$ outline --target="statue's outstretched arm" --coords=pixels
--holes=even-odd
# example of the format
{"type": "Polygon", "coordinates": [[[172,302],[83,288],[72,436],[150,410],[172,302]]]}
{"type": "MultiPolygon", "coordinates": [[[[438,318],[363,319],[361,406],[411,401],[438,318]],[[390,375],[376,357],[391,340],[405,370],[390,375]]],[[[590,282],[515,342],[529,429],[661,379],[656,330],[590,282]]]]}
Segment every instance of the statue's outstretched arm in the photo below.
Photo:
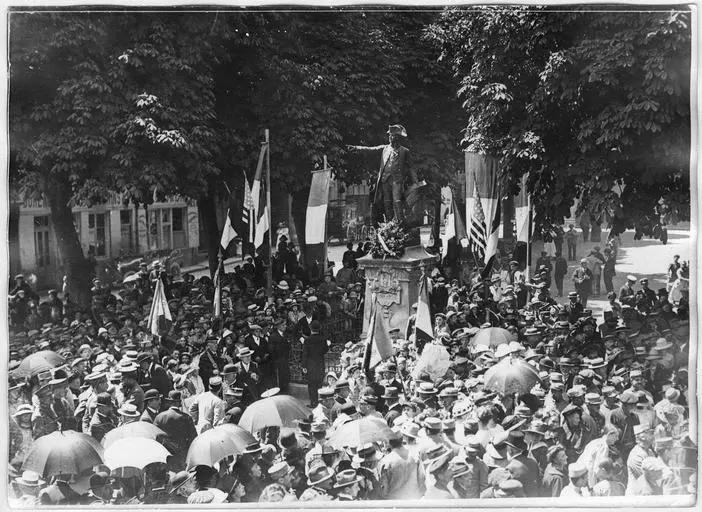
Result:
{"type": "Polygon", "coordinates": [[[370,146],[363,146],[351,145],[347,145],[346,148],[351,151],[364,152],[369,152],[380,151],[384,149],[386,145],[370,146]]]}

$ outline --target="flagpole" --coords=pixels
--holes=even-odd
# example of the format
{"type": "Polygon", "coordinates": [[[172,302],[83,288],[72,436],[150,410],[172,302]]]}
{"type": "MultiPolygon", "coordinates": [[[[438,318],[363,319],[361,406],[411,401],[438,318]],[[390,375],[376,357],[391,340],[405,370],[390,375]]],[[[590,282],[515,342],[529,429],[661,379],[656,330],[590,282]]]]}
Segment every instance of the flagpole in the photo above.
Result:
{"type": "MultiPolygon", "coordinates": [[[[328,249],[327,236],[327,219],[325,215],[324,224],[324,231],[323,254],[324,259],[323,266],[323,276],[325,276],[328,269],[328,255],[327,253],[328,249]]],[[[323,157],[323,170],[325,173],[328,169],[328,165],[327,156],[326,153],[323,157]]],[[[328,205],[328,190],[327,193],[327,199],[326,201],[328,205]]]]}
{"type": "Polygon", "coordinates": [[[267,270],[267,294],[270,300],[272,297],[272,260],[273,252],[272,233],[273,227],[272,222],[271,199],[270,160],[270,144],[269,129],[265,129],[265,142],[267,146],[266,158],[267,196],[267,208],[269,231],[269,258],[267,270]]]}

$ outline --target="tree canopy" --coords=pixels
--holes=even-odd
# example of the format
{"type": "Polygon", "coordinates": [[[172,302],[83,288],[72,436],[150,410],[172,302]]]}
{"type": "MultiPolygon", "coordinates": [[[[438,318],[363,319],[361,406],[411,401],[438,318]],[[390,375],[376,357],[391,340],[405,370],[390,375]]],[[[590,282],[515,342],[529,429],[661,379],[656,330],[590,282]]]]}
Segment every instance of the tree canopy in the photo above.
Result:
{"type": "Polygon", "coordinates": [[[518,190],[520,177],[528,173],[528,186],[535,208],[537,225],[544,233],[567,217],[576,199],[580,199],[580,209],[591,214],[596,221],[608,220],[618,232],[634,227],[650,235],[658,201],[664,201],[679,218],[689,217],[689,166],[690,132],[689,75],[691,39],[689,10],[594,12],[584,9],[567,12],[549,7],[496,7],[468,11],[448,8],[428,34],[441,50],[441,60],[451,67],[461,85],[459,92],[467,118],[463,143],[465,149],[497,155],[502,159],[502,178],[507,194],[518,190]]]}

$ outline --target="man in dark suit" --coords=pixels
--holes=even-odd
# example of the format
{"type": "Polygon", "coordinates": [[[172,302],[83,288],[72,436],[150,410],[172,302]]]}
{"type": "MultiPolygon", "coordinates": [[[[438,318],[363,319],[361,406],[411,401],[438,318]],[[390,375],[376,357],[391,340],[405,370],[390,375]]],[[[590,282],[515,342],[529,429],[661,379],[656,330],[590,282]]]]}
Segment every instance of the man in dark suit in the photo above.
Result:
{"type": "Polygon", "coordinates": [[[258,367],[260,371],[260,375],[265,382],[267,388],[273,387],[273,383],[275,379],[274,370],[271,358],[271,354],[267,340],[262,334],[262,328],[258,325],[254,324],[250,326],[251,333],[245,339],[245,343],[246,347],[250,348],[253,353],[252,360],[258,367]]]}
{"type": "Polygon", "coordinates": [[[300,336],[304,338],[311,336],[311,331],[310,327],[312,322],[319,319],[315,311],[316,297],[312,296],[307,299],[308,301],[304,306],[305,316],[301,318],[298,322],[297,326],[297,330],[300,336]]]}
{"type": "Polygon", "coordinates": [[[152,354],[148,352],[140,352],[137,357],[137,364],[139,365],[138,378],[138,382],[142,388],[146,390],[151,389],[156,389],[161,396],[166,396],[173,387],[172,381],[168,374],[162,366],[154,363],[152,354]]]}
{"type": "Polygon", "coordinates": [[[178,467],[184,463],[185,455],[190,444],[197,435],[196,429],[191,416],[181,410],[182,402],[182,396],[180,391],[174,390],[169,393],[165,401],[168,406],[166,410],[158,414],[153,422],[154,425],[164,431],[168,436],[170,442],[174,445],[171,451],[179,461],[178,467]]]}
{"type": "Polygon", "coordinates": [[[252,361],[253,351],[248,347],[242,347],[237,352],[237,356],[240,361],[235,364],[237,376],[235,382],[235,386],[244,390],[242,401],[246,406],[259,399],[260,395],[261,374],[258,365],[252,361]]]}
{"type": "Polygon", "coordinates": [[[269,335],[269,345],[272,355],[273,362],[277,376],[277,385],[280,389],[281,393],[287,393],[290,379],[289,372],[289,355],[290,345],[288,341],[285,337],[285,332],[286,322],[285,318],[277,318],[274,323],[274,329],[269,335]]]}
{"type": "Polygon", "coordinates": [[[407,137],[407,133],[404,127],[400,125],[391,125],[388,130],[389,144],[376,146],[348,146],[349,150],[364,151],[382,151],[381,163],[375,186],[373,205],[373,217],[377,220],[381,218],[378,212],[381,205],[387,219],[395,218],[403,221],[403,201],[404,183],[408,175],[413,185],[417,183],[417,177],[409,162],[409,149],[401,145],[402,137],[407,137]]]}
{"type": "Polygon", "coordinates": [[[144,401],[145,407],[140,418],[140,421],[144,421],[152,424],[160,411],[161,401],[159,392],[154,388],[147,390],[144,394],[144,401]]]}
{"type": "Polygon", "coordinates": [[[318,390],[321,386],[325,375],[325,368],[324,357],[331,343],[329,340],[324,340],[320,334],[321,325],[319,321],[315,320],[310,325],[311,335],[304,340],[302,353],[303,373],[306,373],[308,384],[308,391],[310,402],[310,407],[315,408],[318,403],[318,390]]]}
{"type": "Polygon", "coordinates": [[[209,391],[209,379],[213,376],[215,371],[219,372],[222,370],[224,363],[217,352],[218,339],[215,337],[208,337],[206,341],[206,350],[201,354],[199,362],[199,374],[203,382],[205,390],[209,391]]]}

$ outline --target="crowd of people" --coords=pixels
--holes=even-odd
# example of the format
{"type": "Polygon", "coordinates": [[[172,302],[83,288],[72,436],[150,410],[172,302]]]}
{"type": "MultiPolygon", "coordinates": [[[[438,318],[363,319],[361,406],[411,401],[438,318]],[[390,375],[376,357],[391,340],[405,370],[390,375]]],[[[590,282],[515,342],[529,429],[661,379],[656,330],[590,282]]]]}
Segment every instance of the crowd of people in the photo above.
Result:
{"type": "MultiPolygon", "coordinates": [[[[617,296],[605,276],[609,303],[600,322],[586,306],[593,278],[587,257],[573,277],[577,290],[561,305],[550,294],[554,283],[558,297],[563,294],[562,278],[551,279],[559,260],[542,255],[528,281],[518,262],[507,260],[484,281],[478,268],[462,280],[444,275],[440,266],[430,270],[432,341],[424,342],[416,338],[417,303],[405,329],[391,330],[395,356],[370,369],[364,356],[366,345],[349,326],[349,339],[328,339],[320,333],[331,317],[354,321],[362,314],[366,283],[355,259],[364,252],[349,247],[343,258],[343,269],[316,282],[293,264],[279,266],[271,299],[261,287],[263,259],[246,256],[244,263],[222,277],[222,318],[213,320],[214,282],[145,266],[117,294],[95,281],[92,306],[84,311],[52,289],[43,303],[20,274],[10,295],[10,475],[13,504],[198,504],[236,502],[386,500],[694,494],[697,448],[689,433],[688,379],[689,329],[687,288],[675,283],[687,278],[677,257],[669,269],[669,286],[653,292],[646,279],[631,275],[617,296]],[[36,440],[57,431],[77,430],[100,442],[114,429],[138,421],[151,423],[166,433],[163,443],[171,453],[166,463],[150,464],[136,473],[114,472],[102,463],[81,474],[48,474],[24,464],[36,440]],[[250,433],[257,439],[242,452],[207,465],[188,466],[186,455],[195,438],[220,425],[238,422],[249,407],[262,398],[290,393],[290,348],[302,344],[302,363],[307,383],[309,415],[284,428],[272,425],[250,433]],[[329,441],[341,427],[360,418],[377,418],[385,437],[341,447],[329,441]],[[173,322],[168,333],[153,336],[146,325],[157,280],[163,281],[173,322]],[[517,388],[499,389],[489,377],[505,361],[526,366],[517,388]],[[26,360],[53,351],[61,358],[53,367],[33,369],[26,360]],[[344,345],[336,373],[327,369],[324,355],[334,343],[344,345]],[[448,367],[439,373],[425,359],[437,351],[447,353],[448,367]]],[[[616,249],[608,247],[602,266],[616,249]]]]}

